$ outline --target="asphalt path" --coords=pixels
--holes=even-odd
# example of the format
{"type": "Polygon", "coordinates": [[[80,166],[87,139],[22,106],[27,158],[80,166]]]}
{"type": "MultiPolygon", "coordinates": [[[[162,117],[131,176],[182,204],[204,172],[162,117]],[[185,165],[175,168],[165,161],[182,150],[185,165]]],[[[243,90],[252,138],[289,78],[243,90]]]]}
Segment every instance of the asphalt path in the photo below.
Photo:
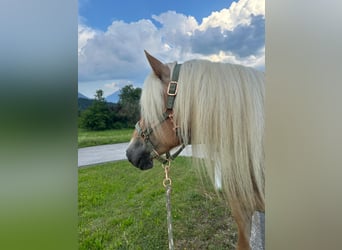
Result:
{"type": "Polygon", "coordinates": [[[102,163],[116,161],[126,159],[126,156],[125,151],[127,148],[129,143],[118,143],[120,144],[115,144],[96,146],[81,148],[78,149],[78,167],[93,165],[99,164],[102,163]]]}
{"type": "MultiPolygon", "coordinates": [[[[129,143],[118,143],[120,144],[115,144],[96,146],[81,148],[78,149],[78,167],[88,166],[108,162],[112,162],[120,160],[124,160],[128,158],[126,158],[126,150],[129,143]]],[[[185,156],[191,156],[191,146],[187,146],[180,155],[185,156]]]]}

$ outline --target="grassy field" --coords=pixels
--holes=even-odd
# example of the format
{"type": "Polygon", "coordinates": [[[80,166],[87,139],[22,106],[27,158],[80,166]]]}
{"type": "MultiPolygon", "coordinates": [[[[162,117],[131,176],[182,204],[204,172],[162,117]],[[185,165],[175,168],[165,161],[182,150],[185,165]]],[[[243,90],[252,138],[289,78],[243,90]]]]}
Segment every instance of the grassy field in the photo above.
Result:
{"type": "Polygon", "coordinates": [[[79,128],[78,133],[78,146],[79,148],[84,147],[101,145],[108,144],[120,143],[125,142],[129,142],[133,133],[134,129],[122,129],[116,130],[94,131],[87,131],[79,128]]]}
{"type": "MultiPolygon", "coordinates": [[[[162,167],[157,162],[152,170],[142,171],[135,168],[126,161],[102,164],[89,168],[79,168],[79,249],[168,249],[168,241],[166,220],[165,191],[162,182],[164,175],[162,167]]],[[[236,227],[225,204],[208,184],[203,184],[194,169],[190,164],[190,158],[180,157],[173,162],[171,170],[172,186],[172,208],[175,249],[234,249],[236,238],[236,227]]]]}

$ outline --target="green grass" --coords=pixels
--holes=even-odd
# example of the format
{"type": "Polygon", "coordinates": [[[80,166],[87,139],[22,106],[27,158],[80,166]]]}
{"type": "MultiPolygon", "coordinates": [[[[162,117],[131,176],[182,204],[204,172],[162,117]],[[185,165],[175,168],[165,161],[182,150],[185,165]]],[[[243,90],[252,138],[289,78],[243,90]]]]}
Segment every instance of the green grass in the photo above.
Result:
{"type": "Polygon", "coordinates": [[[118,129],[114,130],[96,131],[87,131],[83,129],[79,129],[78,132],[78,146],[79,148],[84,147],[101,145],[108,144],[120,143],[125,142],[129,142],[133,133],[134,129],[118,129]]]}
{"type": "MultiPolygon", "coordinates": [[[[142,171],[135,168],[126,161],[119,162],[102,164],[94,167],[79,169],[79,249],[168,249],[168,241],[166,219],[165,190],[162,184],[165,172],[157,162],[152,170],[142,171]]],[[[172,186],[172,212],[175,249],[234,249],[236,240],[236,227],[225,204],[211,187],[202,183],[190,163],[190,159],[183,157],[179,157],[172,164],[171,170],[172,186]]]]}

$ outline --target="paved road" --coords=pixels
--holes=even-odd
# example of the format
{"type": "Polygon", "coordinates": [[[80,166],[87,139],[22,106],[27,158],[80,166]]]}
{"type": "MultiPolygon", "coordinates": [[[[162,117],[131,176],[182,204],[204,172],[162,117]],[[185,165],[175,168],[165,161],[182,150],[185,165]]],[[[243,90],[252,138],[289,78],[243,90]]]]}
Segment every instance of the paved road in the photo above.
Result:
{"type": "MultiPolygon", "coordinates": [[[[114,144],[97,146],[82,148],[78,149],[78,167],[93,165],[101,163],[109,162],[127,159],[126,156],[126,152],[125,152],[127,148],[129,143],[120,143],[118,144],[114,144]]],[[[187,156],[191,156],[191,147],[187,146],[180,155],[187,156]]]]}
{"type": "Polygon", "coordinates": [[[125,151],[129,143],[118,143],[120,144],[115,144],[96,146],[82,148],[78,149],[78,167],[90,165],[93,165],[101,163],[115,161],[125,159],[126,157],[125,151]]]}

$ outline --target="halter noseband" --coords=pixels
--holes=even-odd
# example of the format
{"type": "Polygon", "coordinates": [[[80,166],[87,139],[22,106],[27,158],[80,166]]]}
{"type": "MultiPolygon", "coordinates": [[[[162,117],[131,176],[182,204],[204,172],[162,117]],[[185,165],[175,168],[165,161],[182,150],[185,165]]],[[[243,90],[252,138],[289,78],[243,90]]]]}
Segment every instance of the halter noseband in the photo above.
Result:
{"type": "MultiPolygon", "coordinates": [[[[153,129],[151,128],[142,129],[138,121],[135,126],[139,136],[143,138],[147,146],[148,150],[152,150],[150,154],[152,158],[157,160],[164,164],[176,158],[181,152],[185,148],[185,144],[182,143],[180,148],[174,153],[170,155],[170,152],[166,152],[166,157],[159,155],[150,139],[150,135],[153,133],[153,129]]],[[[157,126],[162,124],[165,121],[169,119],[173,120],[173,108],[178,89],[178,80],[181,64],[175,64],[173,71],[172,78],[168,85],[167,92],[166,106],[166,110],[163,114],[163,118],[157,126]]],[[[176,132],[177,134],[177,128],[175,125],[176,132]]]]}

